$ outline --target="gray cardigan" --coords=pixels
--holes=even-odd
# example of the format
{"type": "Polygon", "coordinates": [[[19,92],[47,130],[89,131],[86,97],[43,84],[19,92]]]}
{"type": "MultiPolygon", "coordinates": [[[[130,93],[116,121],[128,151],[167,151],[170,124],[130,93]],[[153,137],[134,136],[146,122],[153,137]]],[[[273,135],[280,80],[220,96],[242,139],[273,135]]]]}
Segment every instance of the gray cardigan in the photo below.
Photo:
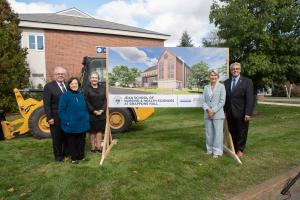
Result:
{"type": "Polygon", "coordinates": [[[208,119],[207,109],[210,107],[213,111],[215,113],[212,119],[224,119],[225,117],[223,107],[225,103],[226,95],[226,93],[224,85],[218,82],[217,81],[216,88],[215,86],[213,93],[211,90],[211,85],[209,84],[204,87],[203,98],[203,99],[204,118],[207,119],[208,119]]]}

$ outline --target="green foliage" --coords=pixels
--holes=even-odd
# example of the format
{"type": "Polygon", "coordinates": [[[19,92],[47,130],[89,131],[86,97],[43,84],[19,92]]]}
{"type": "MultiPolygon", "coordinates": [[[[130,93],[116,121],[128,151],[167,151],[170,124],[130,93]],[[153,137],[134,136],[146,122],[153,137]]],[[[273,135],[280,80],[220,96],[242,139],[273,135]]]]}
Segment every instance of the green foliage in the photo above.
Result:
{"type": "Polygon", "coordinates": [[[20,47],[20,42],[21,36],[20,31],[18,27],[19,21],[17,14],[13,13],[7,1],[5,0],[1,0],[0,3],[0,75],[0,108],[1,108],[7,111],[16,111],[16,104],[15,97],[13,91],[14,88],[23,88],[29,86],[29,71],[26,65],[26,50],[20,47]]]}
{"type": "Polygon", "coordinates": [[[189,74],[188,83],[188,88],[190,88],[202,86],[208,83],[209,82],[208,71],[209,68],[207,63],[201,62],[193,65],[192,64],[191,70],[189,74]]]}
{"type": "Polygon", "coordinates": [[[193,42],[190,36],[187,31],[184,31],[180,39],[180,45],[179,43],[178,47],[194,47],[193,42]]]}
{"type": "Polygon", "coordinates": [[[109,74],[109,79],[110,85],[114,85],[117,83],[123,87],[128,87],[135,84],[136,82],[136,78],[140,75],[140,71],[136,68],[129,68],[128,66],[122,65],[118,65],[120,66],[115,66],[112,71],[113,72],[109,74]]]}
{"type": "Polygon", "coordinates": [[[257,1],[237,0],[233,1],[223,0],[221,4],[214,2],[211,8],[210,17],[211,23],[214,23],[218,30],[217,35],[221,40],[214,44],[208,40],[205,41],[205,45],[209,46],[230,47],[230,62],[241,62],[243,73],[253,79],[254,83],[257,88],[277,86],[287,81],[296,82],[300,82],[300,58],[299,54],[300,50],[300,4],[293,0],[269,0],[257,1]]]}

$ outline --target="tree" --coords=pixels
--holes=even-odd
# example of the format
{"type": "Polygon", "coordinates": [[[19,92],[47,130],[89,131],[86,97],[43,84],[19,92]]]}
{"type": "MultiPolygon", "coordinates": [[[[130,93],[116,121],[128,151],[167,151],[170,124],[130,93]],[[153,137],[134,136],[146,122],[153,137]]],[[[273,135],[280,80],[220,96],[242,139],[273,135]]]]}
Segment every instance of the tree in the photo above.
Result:
{"type": "Polygon", "coordinates": [[[26,58],[26,49],[22,49],[20,46],[21,33],[18,27],[19,22],[18,15],[12,12],[11,8],[6,0],[1,0],[0,3],[0,75],[0,108],[9,111],[16,111],[16,104],[15,97],[13,91],[14,88],[23,88],[29,86],[29,75],[30,73],[25,60],[26,58]]]}
{"type": "Polygon", "coordinates": [[[190,89],[195,87],[199,87],[207,84],[208,82],[209,84],[208,69],[208,64],[203,62],[202,62],[192,65],[189,75],[188,82],[188,88],[190,88],[190,89]]]}
{"type": "Polygon", "coordinates": [[[134,85],[136,82],[136,78],[139,76],[140,72],[137,68],[129,68],[128,66],[122,65],[118,65],[120,66],[115,66],[110,74],[109,78],[110,82],[110,85],[113,85],[117,83],[124,87],[129,87],[130,85],[134,85]]]}
{"type": "Polygon", "coordinates": [[[187,31],[184,31],[180,39],[180,45],[179,43],[178,47],[192,47],[194,46],[191,38],[187,31]]]}
{"type": "Polygon", "coordinates": [[[218,36],[218,31],[216,30],[212,30],[214,31],[211,31],[207,37],[202,39],[202,43],[204,47],[207,47],[216,46],[224,42],[225,41],[218,36]]]}
{"type": "Polygon", "coordinates": [[[240,62],[242,65],[242,73],[252,78],[256,88],[263,88],[267,86],[271,87],[280,85],[287,81],[295,82],[299,81],[300,73],[300,58],[299,54],[300,50],[300,6],[298,1],[294,0],[276,0],[262,1],[256,0],[252,1],[244,0],[237,0],[233,1],[227,0],[220,0],[221,3],[214,2],[211,7],[210,16],[210,22],[215,24],[218,30],[217,35],[223,40],[217,44],[213,44],[205,43],[211,46],[226,47],[230,47],[230,62],[240,62]]]}

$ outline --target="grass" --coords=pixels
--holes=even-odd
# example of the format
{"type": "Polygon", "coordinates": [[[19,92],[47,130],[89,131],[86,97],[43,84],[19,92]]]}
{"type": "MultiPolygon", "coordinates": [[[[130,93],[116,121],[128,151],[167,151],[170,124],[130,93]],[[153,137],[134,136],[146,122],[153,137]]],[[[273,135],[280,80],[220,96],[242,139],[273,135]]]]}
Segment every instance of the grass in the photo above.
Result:
{"type": "Polygon", "coordinates": [[[140,91],[152,93],[157,94],[195,94],[202,93],[202,91],[203,89],[194,88],[192,89],[181,89],[183,90],[173,89],[157,88],[128,88],[128,89],[140,91]]]}
{"type": "Polygon", "coordinates": [[[221,159],[215,160],[205,154],[205,144],[203,118],[203,113],[200,108],[186,109],[172,109],[168,108],[158,109],[153,117],[141,124],[134,125],[130,132],[112,136],[118,140],[118,144],[114,146],[103,166],[99,167],[100,156],[87,151],[87,161],[74,165],[67,163],[60,164],[53,162],[50,140],[37,140],[28,135],[20,137],[7,141],[0,141],[0,199],[140,199],[226,199],[268,179],[282,173],[299,165],[300,133],[300,108],[258,105],[258,114],[251,123],[245,157],[242,158],[244,165],[238,165],[232,158],[225,154],[221,159]]]}

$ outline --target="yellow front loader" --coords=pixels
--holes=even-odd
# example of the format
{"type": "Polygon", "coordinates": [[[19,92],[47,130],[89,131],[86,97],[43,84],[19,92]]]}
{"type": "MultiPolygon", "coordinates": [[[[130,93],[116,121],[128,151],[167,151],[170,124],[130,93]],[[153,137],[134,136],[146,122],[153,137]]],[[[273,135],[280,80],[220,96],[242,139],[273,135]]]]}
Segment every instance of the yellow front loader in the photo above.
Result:
{"type": "Polygon", "coordinates": [[[24,99],[20,91],[15,88],[14,91],[19,110],[20,114],[21,114],[21,118],[15,120],[10,122],[6,121],[1,122],[2,127],[4,136],[5,139],[9,139],[13,138],[17,134],[21,135],[26,133],[30,130],[33,135],[38,138],[46,138],[50,137],[50,128],[47,122],[43,107],[43,101],[39,101],[32,98],[24,99]]]}

